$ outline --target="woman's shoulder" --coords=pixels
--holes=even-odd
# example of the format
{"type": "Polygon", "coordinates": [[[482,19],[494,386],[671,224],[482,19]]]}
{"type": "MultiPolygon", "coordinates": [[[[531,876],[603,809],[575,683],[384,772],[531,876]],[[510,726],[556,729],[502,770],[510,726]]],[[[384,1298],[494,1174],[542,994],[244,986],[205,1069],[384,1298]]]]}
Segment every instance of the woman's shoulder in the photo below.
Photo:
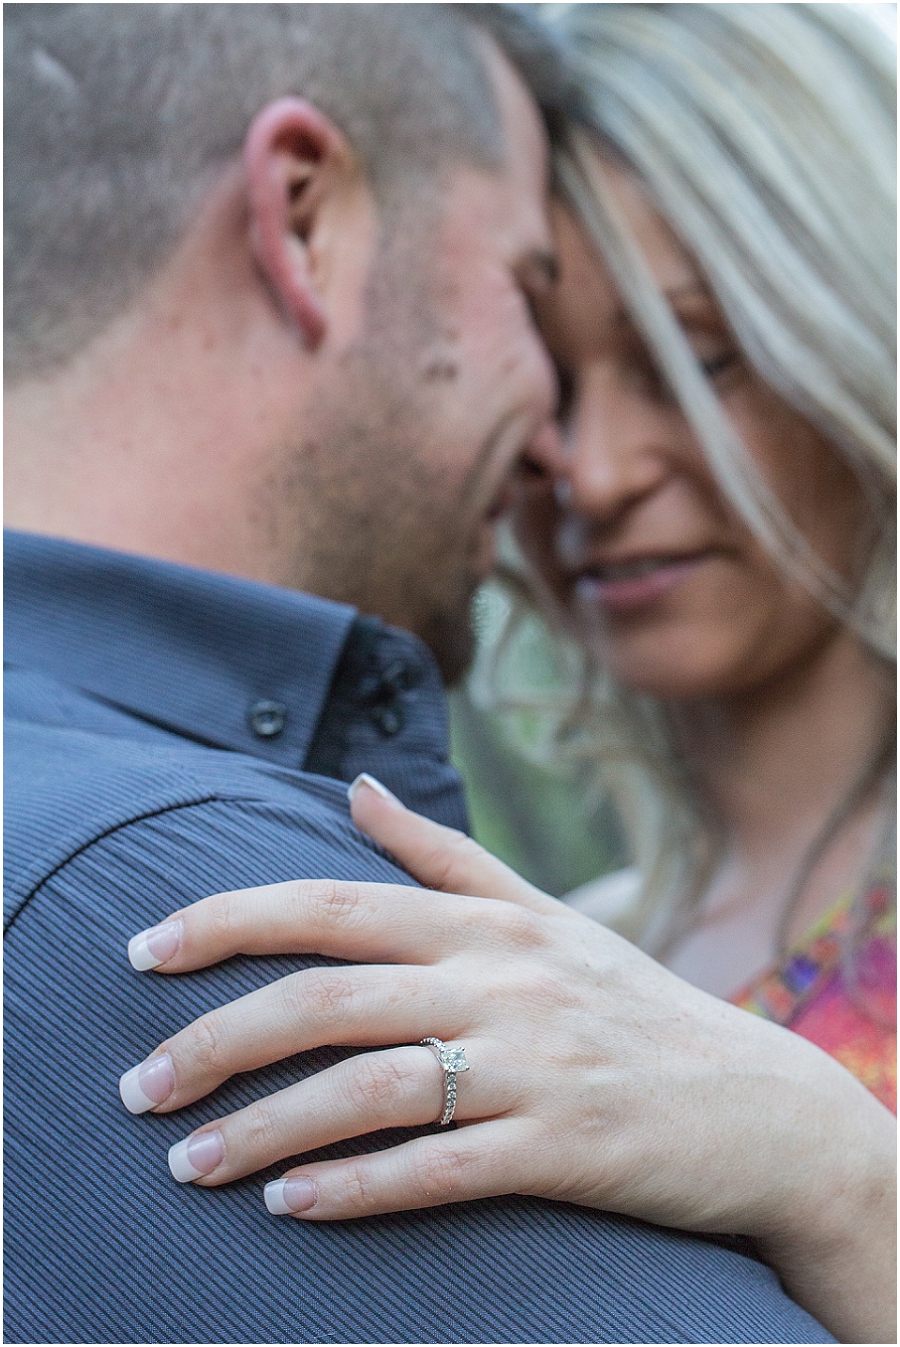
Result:
{"type": "Polygon", "coordinates": [[[603,924],[613,924],[636,902],[640,889],[641,879],[639,870],[635,867],[627,867],[599,877],[580,886],[563,896],[563,902],[603,924]]]}

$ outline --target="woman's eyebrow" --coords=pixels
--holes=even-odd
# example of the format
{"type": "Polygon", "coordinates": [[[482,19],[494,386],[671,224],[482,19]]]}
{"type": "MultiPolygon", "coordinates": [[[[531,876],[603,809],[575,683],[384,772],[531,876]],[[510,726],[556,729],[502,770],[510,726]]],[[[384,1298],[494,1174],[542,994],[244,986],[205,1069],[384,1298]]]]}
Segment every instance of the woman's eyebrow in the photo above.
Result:
{"type": "MultiPolygon", "coordinates": [[[[704,318],[714,319],[718,323],[724,323],[718,304],[708,288],[702,281],[689,280],[684,282],[678,282],[661,290],[662,296],[673,309],[684,311],[692,311],[704,318]]],[[[617,329],[635,328],[634,318],[624,303],[620,303],[615,312],[613,321],[617,329]]]]}
{"type": "Polygon", "coordinates": [[[713,302],[709,289],[701,281],[692,279],[685,282],[676,283],[664,288],[663,294],[671,302],[694,298],[709,302],[713,302]]]}
{"type": "Polygon", "coordinates": [[[707,286],[702,281],[690,281],[685,283],[674,285],[663,291],[664,296],[671,307],[685,311],[694,311],[703,316],[713,318],[717,321],[724,323],[724,319],[717,301],[707,286]]]}

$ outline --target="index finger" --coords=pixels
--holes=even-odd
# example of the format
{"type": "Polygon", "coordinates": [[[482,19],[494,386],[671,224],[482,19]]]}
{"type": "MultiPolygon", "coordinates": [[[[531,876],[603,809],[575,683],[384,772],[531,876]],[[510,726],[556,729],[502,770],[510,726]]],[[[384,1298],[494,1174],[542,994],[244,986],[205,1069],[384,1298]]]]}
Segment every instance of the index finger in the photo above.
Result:
{"type": "Polygon", "coordinates": [[[431,890],[498,899],[550,914],[566,910],[558,900],[542,892],[464,833],[433,821],[408,809],[382,785],[366,774],[361,774],[351,786],[349,792],[354,823],[395,856],[402,866],[431,890]]]}
{"type": "Polygon", "coordinates": [[[543,939],[539,916],[504,902],[437,893],[406,886],[347,881],[304,879],[215,894],[179,911],[159,925],[139,933],[129,941],[128,958],[138,971],[182,972],[205,967],[235,955],[318,954],[359,962],[431,963],[464,949],[470,950],[536,946],[543,939]]]}

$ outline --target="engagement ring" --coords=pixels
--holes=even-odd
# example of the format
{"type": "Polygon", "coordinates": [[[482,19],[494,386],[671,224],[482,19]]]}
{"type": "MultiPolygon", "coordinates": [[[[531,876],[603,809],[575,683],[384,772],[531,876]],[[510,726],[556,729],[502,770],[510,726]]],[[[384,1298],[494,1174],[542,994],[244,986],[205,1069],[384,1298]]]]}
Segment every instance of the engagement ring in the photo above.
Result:
{"type": "Polygon", "coordinates": [[[456,1075],[470,1069],[465,1057],[465,1049],[461,1047],[450,1047],[437,1037],[429,1037],[420,1041],[420,1045],[429,1047],[433,1049],[444,1072],[444,1107],[439,1121],[442,1126],[448,1125],[453,1119],[457,1097],[456,1075]]]}

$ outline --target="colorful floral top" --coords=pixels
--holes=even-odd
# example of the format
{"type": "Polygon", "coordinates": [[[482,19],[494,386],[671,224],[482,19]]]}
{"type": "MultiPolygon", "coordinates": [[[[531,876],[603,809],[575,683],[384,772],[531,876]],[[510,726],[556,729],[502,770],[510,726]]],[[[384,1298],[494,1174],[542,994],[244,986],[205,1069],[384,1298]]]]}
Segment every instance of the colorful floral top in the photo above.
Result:
{"type": "Polygon", "coordinates": [[[896,1005],[897,990],[895,882],[886,874],[872,885],[862,906],[845,898],[830,910],[780,962],[730,999],[734,1004],[785,1026],[809,1039],[841,1062],[893,1112],[897,1112],[896,1005]]]}

